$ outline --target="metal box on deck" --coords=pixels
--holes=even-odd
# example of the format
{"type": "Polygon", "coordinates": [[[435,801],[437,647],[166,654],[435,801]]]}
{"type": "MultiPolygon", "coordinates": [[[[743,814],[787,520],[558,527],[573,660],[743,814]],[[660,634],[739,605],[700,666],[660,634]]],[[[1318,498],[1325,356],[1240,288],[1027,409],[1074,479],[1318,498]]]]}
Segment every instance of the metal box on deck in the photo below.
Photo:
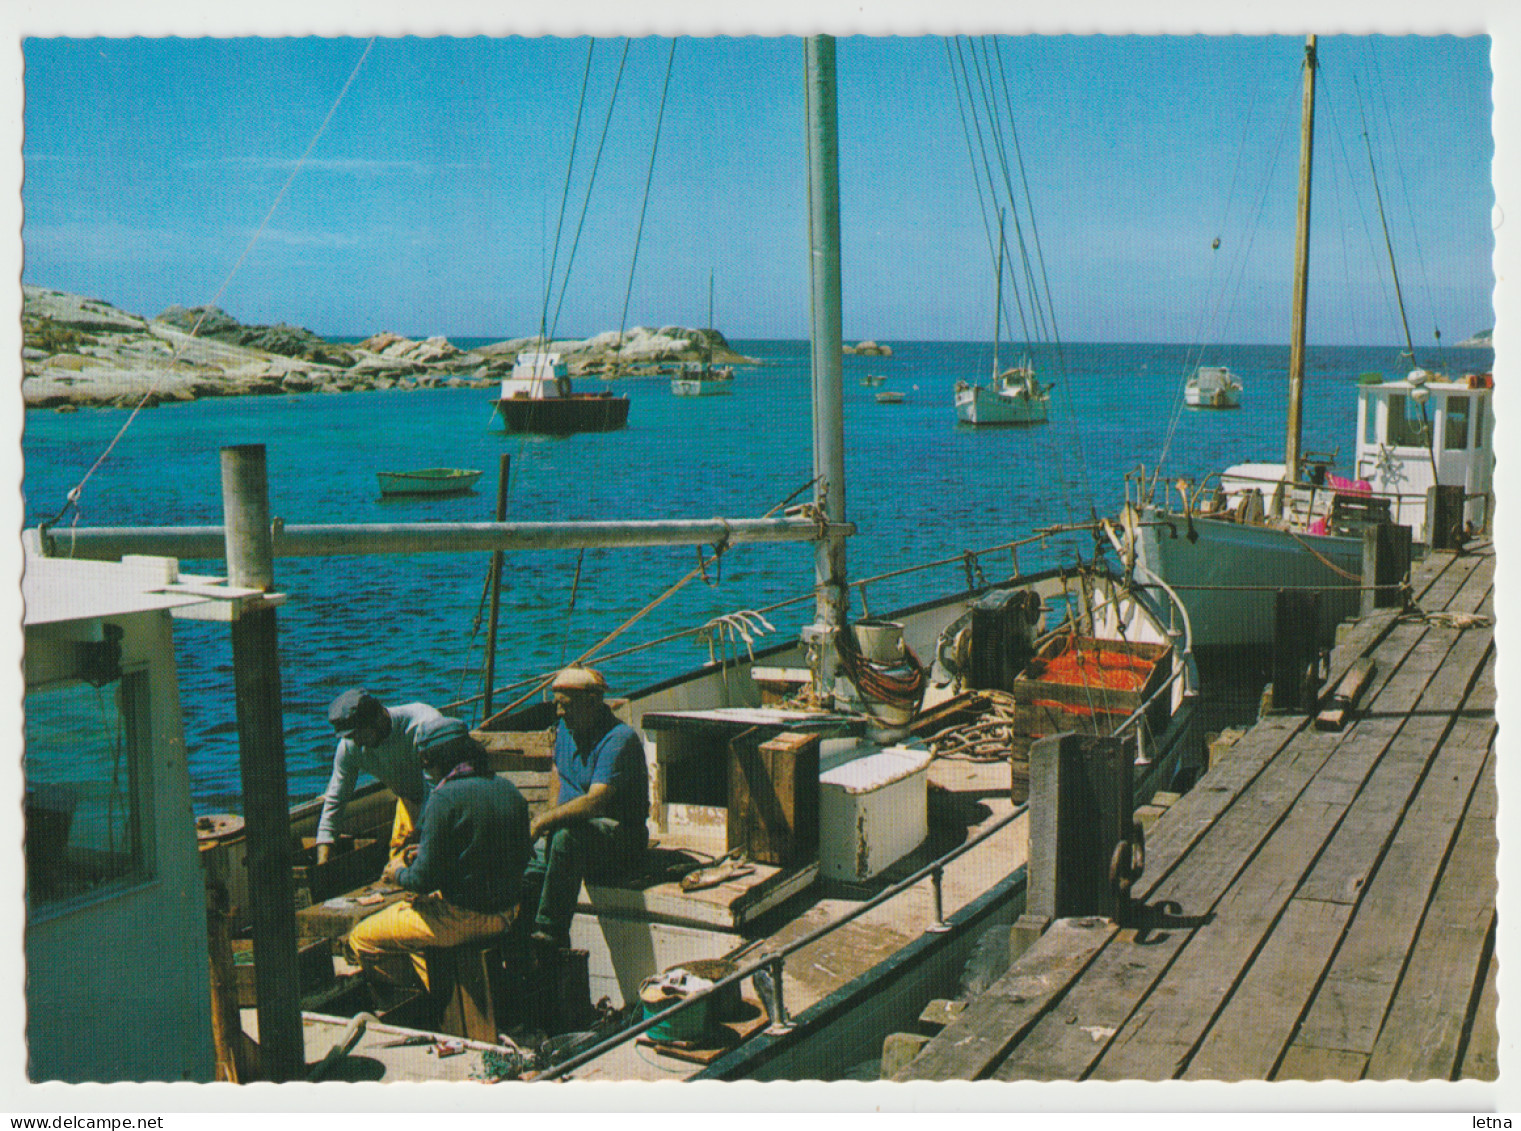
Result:
{"type": "Polygon", "coordinates": [[[900,746],[880,748],[862,742],[846,753],[861,752],[861,756],[840,762],[819,777],[820,875],[836,879],[861,882],[876,876],[922,844],[928,835],[927,780],[931,756],[928,751],[900,746]]]}

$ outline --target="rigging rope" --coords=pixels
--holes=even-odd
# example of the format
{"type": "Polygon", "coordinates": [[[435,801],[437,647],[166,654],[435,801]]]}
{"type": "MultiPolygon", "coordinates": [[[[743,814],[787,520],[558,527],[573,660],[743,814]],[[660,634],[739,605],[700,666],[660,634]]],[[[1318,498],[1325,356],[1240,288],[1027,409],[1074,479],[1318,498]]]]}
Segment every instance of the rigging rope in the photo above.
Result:
{"type": "Polygon", "coordinates": [[[587,97],[595,39],[591,37],[588,41],[588,48],[580,94],[573,131],[567,170],[548,273],[545,280],[545,291],[541,312],[539,335],[541,345],[548,345],[548,311],[558,260],[562,232],[564,224],[581,125],[587,97]]]}
{"type": "Polygon", "coordinates": [[[553,318],[549,326],[549,338],[553,341],[570,279],[571,272],[589,210],[593,190],[622,79],[629,49],[629,41],[625,39],[608,105],[607,112],[587,183],[585,195],[575,234],[569,251],[553,318]]]}
{"type": "Polygon", "coordinates": [[[651,153],[646,179],[627,286],[620,318],[618,338],[615,347],[615,358],[621,353],[628,312],[649,198],[670,81],[672,73],[676,41],[673,37],[671,42],[651,153]]]}
{"type": "MultiPolygon", "coordinates": [[[[192,326],[187,337],[194,340],[205,319],[216,305],[260,238],[317,144],[356,78],[375,43],[375,38],[370,38],[330,108],[241,254],[192,326]]],[[[148,387],[116,434],[74,487],[67,493],[64,505],[52,519],[42,524],[44,530],[56,524],[71,507],[76,508],[76,523],[79,498],[85,485],[115,448],[157,389],[157,379],[151,379],[148,387]]],[[[171,356],[171,367],[179,358],[185,343],[178,342],[171,356]]]]}

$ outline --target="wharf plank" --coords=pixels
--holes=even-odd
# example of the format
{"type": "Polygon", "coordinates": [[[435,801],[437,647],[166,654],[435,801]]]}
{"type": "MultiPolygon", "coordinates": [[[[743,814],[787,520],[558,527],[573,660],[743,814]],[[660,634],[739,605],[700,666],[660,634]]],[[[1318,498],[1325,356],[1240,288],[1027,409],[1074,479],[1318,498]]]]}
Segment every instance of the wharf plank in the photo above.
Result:
{"type": "Polygon", "coordinates": [[[1459,1079],[1491,1081],[1498,1079],[1498,994],[1497,990],[1498,962],[1497,954],[1492,954],[1486,970],[1484,981],[1472,1022],[1471,1029],[1459,1074],[1459,1079]]]}
{"type": "Polygon", "coordinates": [[[1470,1005],[1480,989],[1493,951],[1496,920],[1496,885],[1482,881],[1486,874],[1492,878],[1498,849],[1493,812],[1485,786],[1494,780],[1494,756],[1491,748],[1482,774],[1437,887],[1368,1064],[1365,1078],[1379,1080],[1456,1080],[1470,1005]]]}
{"type": "Polygon", "coordinates": [[[922,1080],[980,1079],[1061,994],[1116,932],[1116,924],[1100,918],[1058,919],[1021,958],[1019,963],[970,1004],[923,1048],[919,1055],[892,1078],[897,1081],[922,1080]]]}
{"type": "MultiPolygon", "coordinates": [[[[1371,740],[1366,732],[1341,734],[1308,729],[1299,735],[1291,753],[1295,762],[1318,769],[1210,913],[1211,917],[1183,943],[1179,957],[1123,1026],[1090,1075],[1099,1079],[1169,1079],[1183,1072],[1193,1050],[1254,957],[1327,838],[1342,821],[1361,783],[1372,773],[1388,747],[1386,739],[1371,740]]],[[[1407,664],[1375,691],[1374,703],[1409,710],[1411,691],[1418,694],[1434,669],[1419,663],[1413,676],[1407,664]]],[[[1380,647],[1391,654],[1425,632],[1416,625],[1399,625],[1380,647]]],[[[1290,1032],[1298,1009],[1287,1012],[1278,1004],[1254,1023],[1266,1030],[1266,1017],[1277,1017],[1280,1046],[1290,1032]]]]}
{"type": "MultiPolygon", "coordinates": [[[[1400,799],[1396,774],[1389,775],[1386,789],[1368,793],[1369,805],[1356,805],[1345,827],[1358,832],[1359,809],[1374,811],[1365,818],[1371,826],[1382,822],[1376,811],[1395,804],[1392,816],[1397,825],[1367,883],[1352,920],[1291,1046],[1371,1054],[1414,939],[1414,935],[1489,749],[1465,738],[1442,743],[1441,720],[1416,717],[1395,742],[1424,776],[1411,800],[1400,799]],[[1429,773],[1411,730],[1437,746],[1429,773]]],[[[1457,727],[1493,728],[1492,721],[1459,718],[1457,727]]],[[[1339,846],[1333,842],[1327,852],[1334,854],[1339,846]]]]}

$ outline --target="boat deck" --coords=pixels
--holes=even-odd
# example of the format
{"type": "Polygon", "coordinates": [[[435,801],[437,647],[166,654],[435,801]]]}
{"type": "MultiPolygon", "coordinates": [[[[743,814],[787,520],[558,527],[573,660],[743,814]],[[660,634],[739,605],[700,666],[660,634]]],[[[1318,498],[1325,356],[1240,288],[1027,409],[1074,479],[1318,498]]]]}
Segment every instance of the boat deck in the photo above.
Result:
{"type": "Polygon", "coordinates": [[[1462,554],[1432,554],[1413,571],[1414,616],[1383,609],[1344,628],[1332,656],[1329,688],[1362,656],[1374,660],[1374,675],[1345,730],[1319,730],[1312,716],[1266,716],[1151,827],[1134,925],[1087,918],[1057,921],[987,993],[975,999],[895,1077],[900,1080],[1493,1080],[1497,1079],[1495,698],[1492,545],[1482,544],[1462,554]]]}

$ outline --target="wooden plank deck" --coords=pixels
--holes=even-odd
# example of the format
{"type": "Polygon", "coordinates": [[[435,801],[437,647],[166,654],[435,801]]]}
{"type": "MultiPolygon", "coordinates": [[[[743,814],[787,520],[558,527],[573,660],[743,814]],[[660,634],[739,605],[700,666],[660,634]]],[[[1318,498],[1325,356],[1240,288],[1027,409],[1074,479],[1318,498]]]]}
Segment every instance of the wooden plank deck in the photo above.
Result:
{"type": "Polygon", "coordinates": [[[1492,547],[1485,543],[1462,554],[1432,554],[1414,571],[1413,590],[1421,616],[1383,610],[1345,628],[1332,658],[1328,690],[1360,658],[1372,658],[1375,672],[1349,725],[1340,732],[1315,730],[1313,716],[1266,717],[1149,830],[1147,872],[1136,885],[1137,915],[1122,929],[1096,930],[1094,921],[1071,921],[1062,934],[1053,927],[982,997],[972,1002],[895,1079],[1488,1080],[1497,1079],[1495,747],[1492,547]]]}

